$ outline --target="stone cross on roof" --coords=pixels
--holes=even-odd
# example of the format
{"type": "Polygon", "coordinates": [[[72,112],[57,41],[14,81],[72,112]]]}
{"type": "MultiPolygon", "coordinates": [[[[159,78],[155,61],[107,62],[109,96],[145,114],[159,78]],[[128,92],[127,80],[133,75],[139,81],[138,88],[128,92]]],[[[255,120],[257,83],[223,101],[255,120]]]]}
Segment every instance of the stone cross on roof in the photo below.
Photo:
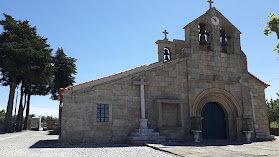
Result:
{"type": "Polygon", "coordinates": [[[166,28],[164,32],[161,32],[165,34],[165,36],[164,40],[169,40],[167,38],[167,34],[168,34],[170,33],[166,31],[166,28]]]}
{"type": "Polygon", "coordinates": [[[210,10],[212,7],[212,3],[215,3],[211,0],[208,1],[208,2],[210,5],[210,10]]]}

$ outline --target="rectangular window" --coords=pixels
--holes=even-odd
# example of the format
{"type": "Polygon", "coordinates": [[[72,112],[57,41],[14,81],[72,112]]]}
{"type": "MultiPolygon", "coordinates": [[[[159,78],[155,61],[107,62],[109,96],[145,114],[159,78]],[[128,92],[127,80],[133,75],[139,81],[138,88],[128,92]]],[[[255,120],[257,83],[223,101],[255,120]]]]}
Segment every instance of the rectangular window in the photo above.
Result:
{"type": "Polygon", "coordinates": [[[107,104],[97,104],[97,122],[109,122],[109,105],[107,104]]]}

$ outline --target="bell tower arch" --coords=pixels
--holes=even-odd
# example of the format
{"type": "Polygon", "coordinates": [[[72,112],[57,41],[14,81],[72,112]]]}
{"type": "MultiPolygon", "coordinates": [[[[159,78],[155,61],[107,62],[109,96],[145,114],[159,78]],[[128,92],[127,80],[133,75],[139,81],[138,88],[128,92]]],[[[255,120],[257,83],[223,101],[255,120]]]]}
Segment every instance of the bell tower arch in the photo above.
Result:
{"type": "Polygon", "coordinates": [[[181,54],[182,54],[182,50],[184,47],[185,42],[183,40],[179,40],[175,39],[173,41],[169,41],[166,35],[170,33],[165,30],[165,31],[161,33],[163,33],[165,38],[162,40],[155,41],[158,46],[158,61],[161,62],[166,62],[182,57],[181,54]]]}

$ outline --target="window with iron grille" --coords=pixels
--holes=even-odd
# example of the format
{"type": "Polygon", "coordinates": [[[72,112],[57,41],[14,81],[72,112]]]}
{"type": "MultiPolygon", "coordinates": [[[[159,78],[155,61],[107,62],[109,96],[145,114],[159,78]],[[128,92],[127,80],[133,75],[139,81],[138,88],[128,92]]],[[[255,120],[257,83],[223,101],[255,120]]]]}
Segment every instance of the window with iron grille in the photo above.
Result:
{"type": "Polygon", "coordinates": [[[109,105],[107,104],[97,104],[97,122],[109,122],[109,105]]]}

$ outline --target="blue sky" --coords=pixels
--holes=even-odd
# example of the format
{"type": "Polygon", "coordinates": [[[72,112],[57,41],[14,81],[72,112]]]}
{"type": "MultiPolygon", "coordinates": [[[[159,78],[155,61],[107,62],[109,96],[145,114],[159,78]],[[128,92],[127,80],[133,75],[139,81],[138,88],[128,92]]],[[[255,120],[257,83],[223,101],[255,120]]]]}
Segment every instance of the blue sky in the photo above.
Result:
{"type": "MultiPolygon", "coordinates": [[[[66,0],[49,0],[45,1],[41,0],[0,0],[0,19],[4,19],[3,13],[9,14],[16,19],[25,20],[29,20],[31,25],[37,27],[37,32],[42,36],[48,38],[48,42],[56,52],[58,47],[63,47],[65,53],[69,56],[78,59],[76,63],[77,67],[76,83],[80,83],[129,69],[144,64],[149,64],[157,61],[157,48],[156,41],[165,37],[162,33],[166,28],[169,33],[168,40],[179,39],[184,39],[184,34],[183,27],[207,11],[209,7],[207,0],[142,0],[138,1],[132,0],[82,0],[78,1],[66,0]]],[[[275,71],[279,66],[278,54],[273,51],[273,46],[277,45],[278,41],[275,35],[267,37],[263,33],[264,24],[261,21],[268,21],[267,17],[270,12],[279,14],[279,0],[254,1],[232,0],[215,0],[213,5],[242,32],[241,39],[242,49],[247,56],[248,64],[248,70],[253,74],[270,85],[266,90],[266,98],[277,98],[276,92],[279,92],[279,73],[275,71]]],[[[38,115],[58,115],[58,102],[49,99],[50,96],[31,96],[31,113],[38,115]]],[[[8,97],[9,88],[0,86],[0,109],[6,109],[8,97]]]]}

